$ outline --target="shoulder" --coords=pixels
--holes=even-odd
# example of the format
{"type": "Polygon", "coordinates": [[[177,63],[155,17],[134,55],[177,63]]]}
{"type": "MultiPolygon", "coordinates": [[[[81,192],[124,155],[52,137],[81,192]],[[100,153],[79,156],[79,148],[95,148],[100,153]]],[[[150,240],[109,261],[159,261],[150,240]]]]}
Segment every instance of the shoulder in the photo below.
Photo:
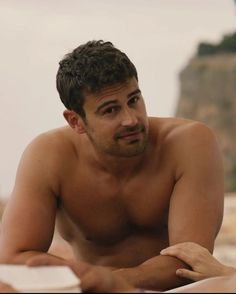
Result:
{"type": "Polygon", "coordinates": [[[150,118],[150,133],[152,133],[151,138],[155,137],[154,141],[155,149],[159,153],[161,158],[165,159],[175,167],[175,171],[189,166],[190,161],[191,162],[196,164],[200,159],[202,163],[206,163],[210,161],[215,162],[222,166],[223,159],[216,135],[214,133],[208,126],[201,122],[177,118],[150,118]]]}
{"type": "Polygon", "coordinates": [[[55,191],[59,191],[59,183],[60,179],[65,173],[70,159],[70,163],[74,161],[75,152],[73,148],[73,131],[66,127],[53,130],[40,134],[31,141],[25,149],[22,155],[17,169],[16,180],[16,186],[19,187],[25,186],[29,187],[33,185],[39,190],[44,187],[50,187],[50,190],[55,191]]]}
{"type": "Polygon", "coordinates": [[[60,127],[62,128],[53,129],[38,135],[30,142],[26,148],[26,150],[38,149],[44,151],[52,151],[61,150],[65,148],[70,148],[73,143],[73,130],[70,129],[70,127],[60,127]]]}
{"type": "Polygon", "coordinates": [[[213,141],[217,141],[216,137],[213,131],[205,124],[201,122],[187,119],[179,118],[156,118],[153,117],[149,118],[150,129],[159,139],[163,144],[169,144],[169,143],[177,145],[179,144],[183,145],[183,143],[188,143],[187,146],[191,143],[197,142],[202,143],[207,140],[213,141]]]}
{"type": "Polygon", "coordinates": [[[40,134],[33,139],[26,147],[22,155],[21,161],[25,162],[29,159],[32,164],[48,165],[48,166],[57,162],[61,162],[69,153],[71,157],[74,152],[73,145],[74,147],[73,140],[73,131],[68,127],[61,127],[63,128],[54,129],[40,134]]]}

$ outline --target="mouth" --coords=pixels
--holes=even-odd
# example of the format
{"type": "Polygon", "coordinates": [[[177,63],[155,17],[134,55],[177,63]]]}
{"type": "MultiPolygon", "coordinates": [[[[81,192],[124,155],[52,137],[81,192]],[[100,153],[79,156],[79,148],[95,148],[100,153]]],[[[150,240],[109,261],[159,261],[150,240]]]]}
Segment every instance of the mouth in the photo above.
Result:
{"type": "Polygon", "coordinates": [[[119,139],[130,140],[135,140],[139,139],[141,132],[142,131],[137,131],[139,132],[132,132],[124,134],[119,137],[119,139]]]}
{"type": "Polygon", "coordinates": [[[127,141],[131,140],[133,141],[134,140],[139,140],[140,138],[140,137],[144,131],[144,128],[138,128],[137,130],[137,128],[134,130],[135,129],[131,130],[127,131],[127,129],[125,132],[118,134],[117,139],[120,140],[118,139],[129,140],[127,141]]]}

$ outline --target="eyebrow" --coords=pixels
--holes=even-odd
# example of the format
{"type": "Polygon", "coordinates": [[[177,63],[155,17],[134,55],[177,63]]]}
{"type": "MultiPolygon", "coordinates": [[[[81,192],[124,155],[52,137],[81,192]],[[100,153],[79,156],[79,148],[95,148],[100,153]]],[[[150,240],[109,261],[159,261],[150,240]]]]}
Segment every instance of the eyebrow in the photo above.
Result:
{"type": "MultiPolygon", "coordinates": [[[[103,108],[111,104],[111,105],[117,103],[117,100],[110,100],[108,101],[107,101],[103,103],[99,106],[98,107],[95,112],[96,113],[97,113],[103,108]]],[[[137,89],[127,95],[127,98],[129,98],[137,94],[140,94],[141,93],[140,89],[137,89]]]]}
{"type": "Polygon", "coordinates": [[[99,106],[98,107],[95,112],[96,113],[97,113],[103,108],[107,106],[107,105],[114,104],[118,101],[115,100],[109,100],[111,101],[107,101],[102,104],[99,106]]]}
{"type": "Polygon", "coordinates": [[[140,89],[137,89],[127,95],[127,98],[129,98],[137,94],[141,94],[141,93],[140,89]]]}

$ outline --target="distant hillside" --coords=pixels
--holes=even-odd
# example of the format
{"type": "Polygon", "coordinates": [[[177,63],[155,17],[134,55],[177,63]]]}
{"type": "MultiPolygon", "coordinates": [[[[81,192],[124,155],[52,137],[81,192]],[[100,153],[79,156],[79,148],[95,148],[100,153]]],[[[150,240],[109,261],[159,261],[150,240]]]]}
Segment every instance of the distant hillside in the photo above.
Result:
{"type": "Polygon", "coordinates": [[[229,34],[225,35],[219,43],[215,44],[210,43],[202,42],[198,45],[197,52],[197,56],[203,56],[216,54],[227,53],[236,53],[236,33],[231,33],[233,34],[229,34]]]}
{"type": "MultiPolygon", "coordinates": [[[[218,52],[213,54],[198,54],[189,61],[185,68],[181,71],[179,76],[180,80],[180,92],[179,99],[176,111],[176,116],[181,117],[188,118],[204,122],[213,129],[218,138],[221,149],[223,153],[225,170],[225,192],[236,191],[236,38],[236,34],[233,34],[231,39],[235,42],[230,48],[235,48],[235,51],[221,51],[218,49],[218,52]]],[[[223,48],[219,43],[217,47],[223,48]]],[[[226,45],[226,41],[221,43],[226,45]]]]}

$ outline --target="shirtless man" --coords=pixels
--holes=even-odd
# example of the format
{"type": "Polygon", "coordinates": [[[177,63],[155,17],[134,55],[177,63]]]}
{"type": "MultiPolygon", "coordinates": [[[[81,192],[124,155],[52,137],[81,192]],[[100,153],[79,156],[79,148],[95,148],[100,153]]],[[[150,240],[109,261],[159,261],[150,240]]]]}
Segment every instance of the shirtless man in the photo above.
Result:
{"type": "Polygon", "coordinates": [[[136,68],[126,55],[109,42],[92,41],[78,47],[61,61],[57,75],[57,87],[60,97],[66,108],[64,116],[69,125],[40,135],[31,142],[23,154],[18,169],[14,188],[3,217],[0,250],[0,263],[24,263],[30,258],[42,253],[46,254],[51,244],[56,220],[62,237],[70,243],[78,260],[113,268],[115,273],[124,278],[131,284],[138,288],[164,290],[182,285],[187,281],[177,277],[175,273],[177,268],[188,266],[175,257],[160,255],[160,251],[168,246],[187,241],[196,242],[207,248],[212,252],[215,238],[221,226],[223,210],[223,197],[224,193],[222,159],[215,136],[208,127],[201,123],[177,118],[156,118],[147,116],[144,101],[139,86],[136,68]]]}

